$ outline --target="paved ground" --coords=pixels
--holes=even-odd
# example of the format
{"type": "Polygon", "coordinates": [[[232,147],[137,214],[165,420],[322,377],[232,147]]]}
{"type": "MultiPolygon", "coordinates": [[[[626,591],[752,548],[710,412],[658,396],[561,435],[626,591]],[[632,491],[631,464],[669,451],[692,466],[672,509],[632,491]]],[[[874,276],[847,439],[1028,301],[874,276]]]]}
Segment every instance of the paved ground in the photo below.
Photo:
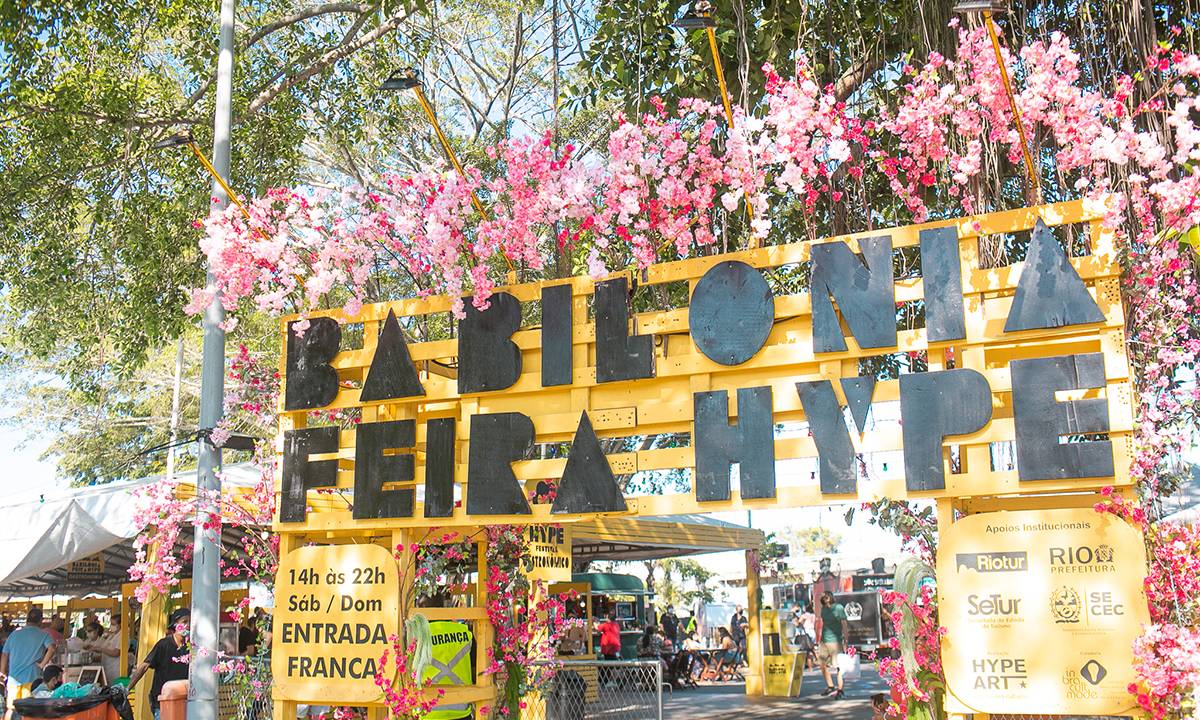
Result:
{"type": "Polygon", "coordinates": [[[871,719],[870,696],[875,693],[886,692],[887,688],[872,665],[863,665],[862,679],[847,684],[844,698],[837,700],[821,697],[820,693],[825,687],[819,672],[806,672],[800,697],[786,698],[747,697],[742,683],[704,684],[697,688],[677,691],[664,698],[664,719],[697,720],[748,720],[786,718],[819,718],[823,720],[867,720],[871,719]]]}

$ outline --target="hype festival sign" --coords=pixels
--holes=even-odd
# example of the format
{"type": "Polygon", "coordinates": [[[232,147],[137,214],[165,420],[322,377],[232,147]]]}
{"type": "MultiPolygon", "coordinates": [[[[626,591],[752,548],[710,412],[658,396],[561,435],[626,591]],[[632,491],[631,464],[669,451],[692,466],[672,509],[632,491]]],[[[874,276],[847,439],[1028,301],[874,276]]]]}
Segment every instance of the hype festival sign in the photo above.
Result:
{"type": "Polygon", "coordinates": [[[634,274],[528,283],[500,288],[481,312],[466,302],[466,318],[453,320],[448,297],[426,297],[365,306],[357,317],[315,312],[301,338],[285,320],[278,530],[289,532],[522,523],[562,523],[608,513],[641,516],[813,505],[890,498],[984,497],[1127,485],[1132,417],[1116,251],[1097,204],[1079,201],[659,264],[634,274]],[[689,489],[685,493],[625,496],[617,479],[636,473],[686,469],[689,489]],[[1031,232],[1025,262],[985,268],[980,261],[980,237],[1031,232]],[[880,380],[859,362],[887,354],[927,352],[930,369],[880,380]],[[656,312],[631,313],[631,292],[686,283],[688,304],[656,312]],[[359,409],[361,421],[351,429],[306,426],[309,411],[359,409]],[[430,321],[454,322],[453,339],[411,343],[408,327],[430,321]],[[890,472],[867,478],[860,470],[862,454],[902,452],[890,472]],[[919,258],[920,277],[894,277],[893,255],[919,258]],[[571,442],[566,458],[532,458],[535,444],[571,442]],[[872,408],[898,400],[900,423],[875,423],[872,408]],[[1086,240],[1088,254],[1068,258],[1061,243],[1071,233],[1086,240]],[[811,457],[815,473],[787,473],[779,461],[811,457]],[[924,317],[924,327],[897,329],[900,312],[924,317]],[[362,323],[362,347],[350,346],[346,325],[362,323]],[[808,422],[806,431],[777,433],[779,423],[808,422]],[[649,436],[684,438],[666,447],[640,441],[649,436]],[[781,275],[801,281],[784,289],[781,275]],[[534,491],[553,486],[552,500],[534,491]]]}

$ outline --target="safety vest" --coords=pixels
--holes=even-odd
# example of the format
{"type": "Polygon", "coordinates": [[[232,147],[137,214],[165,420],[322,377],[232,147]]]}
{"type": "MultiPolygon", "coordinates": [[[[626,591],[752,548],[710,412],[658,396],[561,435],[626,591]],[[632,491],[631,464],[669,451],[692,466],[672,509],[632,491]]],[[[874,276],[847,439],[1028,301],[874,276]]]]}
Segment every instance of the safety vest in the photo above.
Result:
{"type": "MultiPolygon", "coordinates": [[[[448,685],[457,686],[472,685],[474,681],[471,666],[472,634],[466,623],[447,621],[437,621],[429,623],[432,640],[432,661],[423,674],[423,679],[432,680],[433,685],[448,685]]],[[[433,710],[424,716],[429,720],[457,720],[470,717],[474,711],[471,704],[439,704],[433,710]]]]}

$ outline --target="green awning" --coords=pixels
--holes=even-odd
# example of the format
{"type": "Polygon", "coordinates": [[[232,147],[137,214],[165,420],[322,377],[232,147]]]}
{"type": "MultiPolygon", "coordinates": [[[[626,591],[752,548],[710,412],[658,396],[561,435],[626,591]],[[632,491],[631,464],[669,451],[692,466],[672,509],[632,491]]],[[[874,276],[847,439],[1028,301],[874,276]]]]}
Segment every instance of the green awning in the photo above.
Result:
{"type": "Polygon", "coordinates": [[[603,594],[643,595],[647,594],[642,580],[633,575],[605,573],[583,573],[572,575],[572,582],[581,583],[589,583],[593,592],[603,594]]]}

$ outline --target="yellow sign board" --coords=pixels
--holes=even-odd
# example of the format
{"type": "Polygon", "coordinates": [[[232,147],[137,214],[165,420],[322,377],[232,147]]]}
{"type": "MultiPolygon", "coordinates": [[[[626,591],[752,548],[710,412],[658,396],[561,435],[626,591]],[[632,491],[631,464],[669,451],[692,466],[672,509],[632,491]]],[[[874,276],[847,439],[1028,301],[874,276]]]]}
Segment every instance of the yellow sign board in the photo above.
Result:
{"type": "Polygon", "coordinates": [[[792,647],[790,641],[790,628],[786,616],[782,617],[775,610],[764,610],[759,613],[759,632],[763,645],[762,665],[763,683],[763,694],[770,696],[788,697],[799,696],[803,677],[804,655],[789,651],[792,647]]]}
{"type": "Polygon", "coordinates": [[[273,627],[272,671],[276,699],[320,704],[335,697],[338,703],[354,704],[380,701],[380,692],[374,681],[379,659],[390,646],[388,638],[398,632],[400,588],[396,561],[384,547],[372,544],[300,547],[281,558],[277,575],[273,627]]]}
{"type": "Polygon", "coordinates": [[[540,580],[545,583],[570,582],[572,573],[572,540],[569,526],[561,525],[530,525],[524,529],[528,537],[529,555],[526,559],[527,576],[532,580],[540,580]]]}
{"type": "Polygon", "coordinates": [[[1119,518],[1085,508],[987,513],[968,516],[941,530],[937,567],[940,622],[948,631],[942,640],[942,657],[949,693],[970,712],[1066,715],[1121,715],[1135,704],[1125,688],[1133,681],[1131,644],[1150,620],[1141,582],[1147,571],[1142,534],[1119,518]]]}

